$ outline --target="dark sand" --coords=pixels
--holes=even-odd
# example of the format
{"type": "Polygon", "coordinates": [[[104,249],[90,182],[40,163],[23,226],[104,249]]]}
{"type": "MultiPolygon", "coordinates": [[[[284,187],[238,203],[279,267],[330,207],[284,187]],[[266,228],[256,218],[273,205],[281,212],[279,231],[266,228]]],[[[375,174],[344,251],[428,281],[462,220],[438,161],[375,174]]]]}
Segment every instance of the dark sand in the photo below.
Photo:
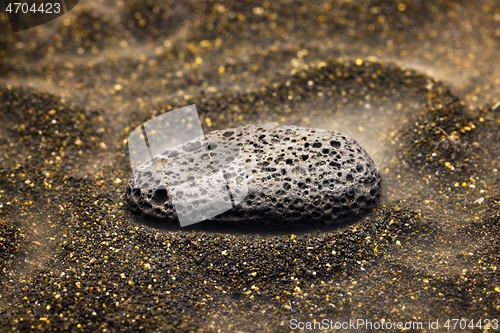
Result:
{"type": "Polygon", "coordinates": [[[309,321],[363,319],[380,322],[422,322],[429,333],[428,321],[439,319],[441,332],[446,319],[491,320],[500,318],[500,10],[497,1],[334,1],[308,2],[276,1],[206,2],[190,1],[83,1],[66,16],[28,31],[12,34],[5,14],[0,16],[0,331],[169,332],[290,332],[290,320],[309,321]],[[159,224],[136,222],[124,201],[125,183],[131,173],[126,140],[131,130],[154,116],[195,102],[206,130],[269,122],[338,130],[353,137],[371,154],[383,177],[383,196],[377,208],[359,221],[333,230],[247,230],[209,226],[190,229],[164,228],[159,224]]]}

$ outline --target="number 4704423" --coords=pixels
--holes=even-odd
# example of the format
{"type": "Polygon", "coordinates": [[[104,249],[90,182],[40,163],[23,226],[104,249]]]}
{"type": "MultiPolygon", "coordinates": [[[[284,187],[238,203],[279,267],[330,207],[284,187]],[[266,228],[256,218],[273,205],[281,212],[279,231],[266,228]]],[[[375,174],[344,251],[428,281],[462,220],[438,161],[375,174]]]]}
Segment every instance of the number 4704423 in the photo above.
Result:
{"type": "Polygon", "coordinates": [[[444,323],[443,328],[456,330],[457,329],[461,329],[463,330],[468,328],[472,329],[477,328],[475,329],[488,330],[498,330],[499,326],[499,319],[485,319],[481,320],[481,319],[477,320],[455,319],[449,319],[444,323]]]}
{"type": "Polygon", "coordinates": [[[31,6],[27,3],[8,3],[6,10],[5,12],[18,14],[23,13],[27,14],[28,13],[40,13],[53,14],[53,13],[57,14],[61,12],[61,7],[60,3],[42,3],[37,6],[34,2],[31,6]]]}

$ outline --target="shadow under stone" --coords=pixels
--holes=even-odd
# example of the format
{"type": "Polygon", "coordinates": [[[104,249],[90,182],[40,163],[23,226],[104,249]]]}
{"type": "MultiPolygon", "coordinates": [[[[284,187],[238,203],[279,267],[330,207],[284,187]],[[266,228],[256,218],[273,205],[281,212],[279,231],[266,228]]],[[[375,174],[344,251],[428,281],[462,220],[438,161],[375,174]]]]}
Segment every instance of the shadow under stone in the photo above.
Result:
{"type": "Polygon", "coordinates": [[[218,221],[207,220],[196,224],[189,225],[185,227],[180,227],[179,222],[167,221],[161,219],[149,217],[143,217],[129,210],[133,223],[144,226],[164,231],[204,232],[215,233],[253,235],[269,236],[293,234],[299,235],[314,232],[330,232],[345,228],[360,221],[372,213],[373,209],[354,216],[348,216],[338,219],[334,222],[330,223],[323,221],[306,222],[288,223],[281,223],[262,221],[257,222],[255,221],[250,222],[240,221],[240,223],[233,223],[231,224],[218,221]]]}

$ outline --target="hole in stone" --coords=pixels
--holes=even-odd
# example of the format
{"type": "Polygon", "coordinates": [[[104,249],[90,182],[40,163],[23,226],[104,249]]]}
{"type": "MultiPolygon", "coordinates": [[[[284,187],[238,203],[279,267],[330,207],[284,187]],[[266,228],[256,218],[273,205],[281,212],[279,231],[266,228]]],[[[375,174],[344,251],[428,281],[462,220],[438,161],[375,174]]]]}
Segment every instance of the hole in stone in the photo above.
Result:
{"type": "Polygon", "coordinates": [[[162,189],[162,188],[156,190],[153,196],[153,202],[157,205],[163,205],[168,198],[168,193],[166,189],[162,189]]]}
{"type": "Polygon", "coordinates": [[[134,189],[133,194],[133,196],[135,200],[139,200],[141,196],[141,190],[139,189],[134,189]]]}
{"type": "Polygon", "coordinates": [[[179,153],[178,151],[173,151],[169,153],[168,157],[172,157],[170,158],[176,157],[180,154],[179,153]]]}
{"type": "Polygon", "coordinates": [[[331,146],[337,148],[341,146],[341,143],[338,141],[337,141],[334,140],[330,142],[331,146]]]}

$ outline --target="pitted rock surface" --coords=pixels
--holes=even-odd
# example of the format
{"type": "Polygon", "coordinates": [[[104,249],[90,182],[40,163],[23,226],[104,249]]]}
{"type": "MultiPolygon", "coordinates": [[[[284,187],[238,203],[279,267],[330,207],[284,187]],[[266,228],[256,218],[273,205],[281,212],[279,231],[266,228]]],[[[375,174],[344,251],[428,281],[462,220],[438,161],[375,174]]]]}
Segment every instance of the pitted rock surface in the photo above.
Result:
{"type": "Polygon", "coordinates": [[[211,189],[203,189],[199,200],[182,208],[184,214],[197,210],[200,205],[207,204],[202,197],[216,197],[220,186],[231,190],[231,199],[240,203],[234,208],[210,220],[240,224],[292,224],[317,222],[328,223],[337,223],[356,216],[375,206],[380,196],[381,178],[378,170],[365,150],[354,140],[338,132],[289,126],[264,125],[260,126],[253,125],[213,132],[201,138],[175,148],[169,149],[140,166],[130,178],[127,185],[126,196],[132,210],[145,217],[153,217],[177,223],[177,213],[169,189],[175,186],[189,192],[209,168],[216,171],[226,167],[224,177],[211,189]],[[200,149],[206,149],[210,148],[204,155],[192,154],[200,149]],[[182,178],[184,182],[175,181],[182,178]]]}

